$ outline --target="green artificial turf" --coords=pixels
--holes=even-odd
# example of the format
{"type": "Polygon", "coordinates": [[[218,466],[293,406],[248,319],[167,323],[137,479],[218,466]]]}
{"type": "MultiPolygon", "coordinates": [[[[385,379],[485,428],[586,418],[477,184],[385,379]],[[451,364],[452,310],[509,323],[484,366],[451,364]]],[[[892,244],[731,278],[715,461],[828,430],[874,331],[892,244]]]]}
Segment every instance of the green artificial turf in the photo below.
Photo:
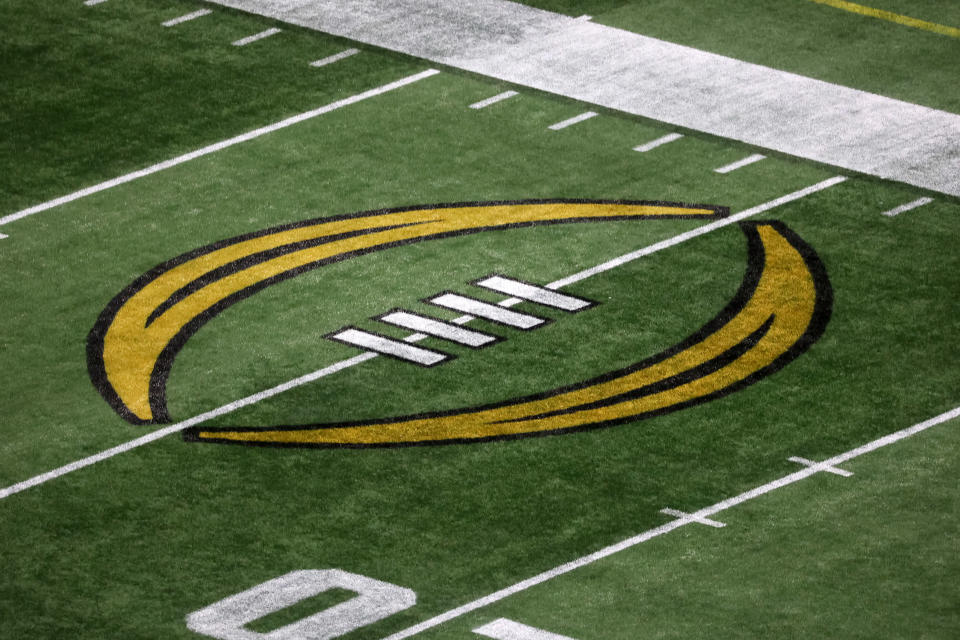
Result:
{"type": "MultiPolygon", "coordinates": [[[[664,522],[661,507],[695,510],[789,472],[788,456],[826,458],[955,406],[960,267],[953,247],[960,205],[947,197],[892,219],[879,214],[925,194],[902,185],[855,178],[760,216],[785,222],[820,254],[834,289],[834,314],[821,341],[779,373],[724,399],[661,417],[585,433],[475,445],[362,450],[264,449],[162,440],[0,501],[0,638],[199,638],[183,623],[187,613],[293,570],[337,568],[412,588],[419,604],[350,637],[375,639],[664,522]]],[[[467,106],[506,87],[448,72],[2,227],[0,246],[0,351],[4,363],[0,412],[0,485],[6,486],[149,432],[125,422],[102,400],[87,375],[85,340],[98,315],[117,293],[155,265],[212,242],[294,221],[383,208],[447,202],[562,198],[659,200],[717,204],[739,212],[836,175],[830,168],[776,156],[724,176],[712,170],[757,150],[695,133],[646,154],[631,149],[671,130],[610,112],[558,132],[546,127],[583,111],[585,106],[530,91],[479,111],[467,106]]],[[[0,10],[32,17],[32,36],[22,20],[1,22],[13,41],[51,53],[62,23],[73,54],[0,96],[30,118],[2,124],[16,136],[0,137],[3,187],[0,198],[5,213],[420,71],[422,63],[368,50],[323,71],[305,64],[351,44],[294,29],[237,51],[228,42],[274,24],[224,10],[168,34],[158,23],[200,5],[112,1],[95,7],[8,3],[0,10]],[[180,56],[203,69],[154,100],[136,100],[136,82],[169,83],[180,56]],[[72,69],[77,85],[73,99],[57,97],[72,69]],[[120,45],[100,55],[104,33],[120,45]]],[[[650,557],[646,546],[548,589],[504,604],[512,618],[584,640],[676,631],[678,579],[672,571],[694,541],[710,567],[684,565],[689,576],[705,570],[740,588],[689,596],[702,613],[720,596],[716,635],[740,633],[740,615],[778,575],[778,549],[795,545],[794,566],[816,566],[817,557],[850,558],[852,570],[837,577],[824,569],[802,584],[810,592],[791,600],[790,583],[773,587],[775,621],[746,627],[757,635],[837,628],[858,611],[857,600],[833,597],[852,583],[878,583],[886,566],[849,552],[873,544],[875,557],[896,556],[895,583],[875,597],[870,629],[883,629],[885,602],[921,637],[950,638],[958,623],[942,606],[957,568],[945,554],[952,537],[916,547],[918,555],[895,555],[920,513],[932,512],[930,540],[951,527],[951,424],[848,466],[858,475],[889,479],[871,488],[824,476],[774,497],[797,523],[788,531],[756,533],[769,512],[766,500],[730,513],[721,539],[689,528],[662,540],[653,577],[633,582],[650,557]],[[552,626],[553,599],[585,603],[578,619],[552,626]],[[855,537],[807,536],[805,526],[857,527],[855,537]],[[900,449],[918,473],[907,489],[900,482],[900,449]],[[640,615],[621,598],[662,594],[640,615]],[[763,556],[742,575],[734,554],[763,556]],[[873,527],[870,503],[894,515],[873,527]],[[936,584],[911,564],[938,567],[936,584]],[[816,506],[828,489],[831,509],[816,506]],[[836,608],[821,624],[824,602],[836,608]]],[[[381,358],[213,420],[211,426],[248,426],[371,418],[489,402],[572,383],[642,359],[680,341],[716,314],[736,291],[746,269],[744,235],[733,225],[565,288],[600,305],[575,316],[521,304],[555,321],[531,333],[471,323],[508,339],[479,352],[426,341],[459,357],[429,371],[381,358]]],[[[266,289],[222,313],[190,339],[172,369],[168,391],[172,417],[180,421],[359,353],[321,337],[349,323],[401,336],[368,318],[398,305],[451,318],[417,301],[446,288],[496,301],[466,283],[494,271],[542,284],[693,228],[695,221],[619,221],[495,231],[404,246],[323,267],[266,289]]],[[[265,631],[305,613],[299,607],[252,625],[265,631]]],[[[448,633],[470,635],[466,618],[448,633]]]]}

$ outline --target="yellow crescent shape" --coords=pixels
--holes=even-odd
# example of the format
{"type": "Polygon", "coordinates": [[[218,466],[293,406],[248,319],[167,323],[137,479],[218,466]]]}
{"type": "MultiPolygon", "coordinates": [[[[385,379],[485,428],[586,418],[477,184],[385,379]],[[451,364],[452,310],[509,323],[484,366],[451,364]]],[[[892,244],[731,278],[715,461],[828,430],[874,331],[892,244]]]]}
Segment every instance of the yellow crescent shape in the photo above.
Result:
{"type": "Polygon", "coordinates": [[[822,335],[831,314],[832,292],[823,265],[813,250],[781,222],[740,223],[748,242],[748,267],[742,285],[733,300],[712,320],[680,344],[632,366],[577,385],[482,407],[348,424],[255,428],[194,428],[183,434],[186,440],[278,446],[351,447],[390,446],[468,442],[558,433],[612,425],[666,413],[718,398],[745,387],[783,367],[810,347],[822,335]]]}
{"type": "Polygon", "coordinates": [[[537,201],[448,204],[376,211],[306,221],[233,238],[189,252],[155,267],[118,294],[103,311],[87,339],[88,370],[96,388],[119,415],[136,424],[170,421],[166,406],[166,383],[173,360],[188,339],[204,324],[226,308],[268,286],[329,263],[404,244],[462,234],[530,225],[641,218],[716,218],[728,214],[723,207],[652,202],[543,200],[537,201]]]}

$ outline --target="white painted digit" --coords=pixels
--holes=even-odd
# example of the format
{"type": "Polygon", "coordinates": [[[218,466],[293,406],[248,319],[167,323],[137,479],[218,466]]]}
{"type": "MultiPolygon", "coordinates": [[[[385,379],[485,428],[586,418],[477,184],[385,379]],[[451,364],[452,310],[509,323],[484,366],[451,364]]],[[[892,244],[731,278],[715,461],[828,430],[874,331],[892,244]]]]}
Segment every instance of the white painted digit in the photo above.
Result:
{"type": "Polygon", "coordinates": [[[266,582],[192,613],[185,618],[189,630],[221,640],[326,640],[338,637],[413,606],[416,602],[416,595],[412,590],[374,579],[336,569],[295,571],[266,582]],[[244,627],[253,621],[329,590],[338,588],[356,592],[356,597],[268,633],[255,632],[244,627]]]}

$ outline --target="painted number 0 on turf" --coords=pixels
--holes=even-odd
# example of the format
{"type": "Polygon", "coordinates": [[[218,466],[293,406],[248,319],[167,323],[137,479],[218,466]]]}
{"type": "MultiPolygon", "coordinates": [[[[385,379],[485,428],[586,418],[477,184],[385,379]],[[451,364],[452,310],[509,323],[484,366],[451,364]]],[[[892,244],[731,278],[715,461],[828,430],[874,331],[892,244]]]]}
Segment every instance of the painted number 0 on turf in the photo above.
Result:
{"type": "Polygon", "coordinates": [[[336,569],[295,571],[268,581],[190,614],[185,619],[190,630],[221,640],[325,640],[338,637],[413,606],[416,602],[416,595],[412,590],[374,579],[336,569]],[[244,628],[249,623],[324,592],[338,588],[356,592],[356,597],[268,633],[260,633],[244,628]]]}

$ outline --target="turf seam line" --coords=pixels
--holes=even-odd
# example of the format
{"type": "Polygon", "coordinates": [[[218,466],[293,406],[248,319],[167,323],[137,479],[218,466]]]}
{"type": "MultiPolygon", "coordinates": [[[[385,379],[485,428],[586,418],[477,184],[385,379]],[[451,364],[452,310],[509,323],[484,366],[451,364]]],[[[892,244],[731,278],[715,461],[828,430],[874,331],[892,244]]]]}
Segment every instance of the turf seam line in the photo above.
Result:
{"type": "Polygon", "coordinates": [[[77,191],[0,218],[0,227],[29,216],[132,181],[259,137],[264,135],[388,92],[440,73],[436,68],[423,71],[331,103],[315,109],[292,116],[265,126],[233,137],[124,175],[77,191]]]}
{"type": "Polygon", "coordinates": [[[933,198],[927,197],[922,197],[884,212],[881,214],[888,217],[894,217],[900,214],[920,207],[933,202],[933,198]]]}
{"type": "MultiPolygon", "coordinates": [[[[368,351],[318,370],[156,431],[0,490],[0,500],[4,498],[154,441],[266,399],[377,357],[376,353],[368,351]]],[[[603,263],[547,285],[546,288],[555,289],[582,280],[639,258],[673,246],[760,213],[846,181],[844,176],[836,176],[717,221],[705,225],[603,263]]],[[[500,306],[512,306],[521,302],[519,298],[510,298],[500,302],[500,306]]],[[[450,321],[460,325],[472,320],[473,316],[465,315],[450,321]]],[[[423,334],[414,334],[404,339],[410,343],[428,338],[423,334]]]]}
{"type": "MultiPolygon", "coordinates": [[[[807,467],[746,492],[700,510],[682,519],[677,519],[527,579],[390,635],[382,640],[402,640],[520,592],[624,550],[665,534],[687,524],[710,518],[710,516],[804,479],[818,472],[818,469],[807,467]]],[[[960,417],[960,406],[905,429],[891,434],[829,459],[822,464],[836,465],[917,434],[936,425],[960,417]]]]}

